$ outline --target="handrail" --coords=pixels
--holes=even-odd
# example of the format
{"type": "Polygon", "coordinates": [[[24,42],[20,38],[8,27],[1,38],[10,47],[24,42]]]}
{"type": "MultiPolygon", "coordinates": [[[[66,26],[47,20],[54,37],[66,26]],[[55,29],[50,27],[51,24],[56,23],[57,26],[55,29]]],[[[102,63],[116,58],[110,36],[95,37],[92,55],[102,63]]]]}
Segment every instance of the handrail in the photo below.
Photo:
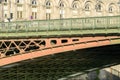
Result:
{"type": "Polygon", "coordinates": [[[3,32],[8,32],[6,33],[13,32],[22,32],[37,31],[57,31],[68,30],[66,31],[71,30],[82,30],[80,29],[85,30],[100,29],[115,29],[119,27],[120,21],[119,22],[120,18],[120,15],[116,16],[108,16],[96,17],[92,17],[76,18],[69,18],[60,20],[60,19],[44,20],[39,20],[25,21],[5,22],[0,22],[0,33],[3,32]]]}

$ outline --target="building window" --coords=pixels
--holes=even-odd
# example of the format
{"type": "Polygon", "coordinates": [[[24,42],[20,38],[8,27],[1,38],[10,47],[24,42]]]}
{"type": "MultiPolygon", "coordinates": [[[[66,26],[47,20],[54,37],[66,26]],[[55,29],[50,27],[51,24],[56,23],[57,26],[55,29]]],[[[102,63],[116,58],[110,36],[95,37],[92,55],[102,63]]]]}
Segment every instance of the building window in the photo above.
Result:
{"type": "Polygon", "coordinates": [[[20,11],[20,19],[22,19],[22,11],[20,11]]]}
{"type": "Polygon", "coordinates": [[[97,4],[95,7],[97,13],[98,12],[102,11],[102,8],[101,4],[97,4]]]}
{"type": "Polygon", "coordinates": [[[74,18],[78,16],[79,10],[79,2],[78,1],[74,1],[72,5],[72,17],[74,18]]]}
{"type": "Polygon", "coordinates": [[[7,18],[7,14],[5,14],[4,17],[7,18]]]}
{"type": "Polygon", "coordinates": [[[50,20],[51,16],[50,18],[51,14],[50,13],[46,13],[46,20],[50,20]]]}
{"type": "Polygon", "coordinates": [[[90,6],[91,5],[87,4],[85,6],[85,11],[89,11],[90,10],[90,6]]]}
{"type": "Polygon", "coordinates": [[[50,7],[51,5],[50,1],[47,1],[46,3],[46,7],[50,7]]]}
{"type": "Polygon", "coordinates": [[[72,6],[73,9],[78,9],[79,7],[77,3],[74,3],[72,6]]]}
{"type": "Polygon", "coordinates": [[[21,3],[19,2],[21,1],[17,0],[17,3],[21,3]]]}
{"type": "Polygon", "coordinates": [[[7,2],[7,0],[4,1],[7,2]]]}
{"type": "Polygon", "coordinates": [[[59,6],[60,8],[64,8],[64,4],[61,2],[59,6]]]}
{"type": "Polygon", "coordinates": [[[63,19],[64,18],[65,8],[64,10],[65,6],[65,5],[61,0],[59,4],[60,14],[60,19],[63,19]]]}
{"type": "Polygon", "coordinates": [[[22,19],[23,15],[21,14],[24,12],[20,11],[17,11],[17,19],[22,19]]]}
{"type": "Polygon", "coordinates": [[[16,3],[23,4],[23,0],[16,0],[16,3]]]}
{"type": "Polygon", "coordinates": [[[48,1],[46,3],[46,18],[47,20],[51,19],[51,3],[52,2],[48,1]]]}
{"type": "Polygon", "coordinates": [[[37,12],[35,12],[35,19],[37,19],[37,12]]]}
{"type": "Polygon", "coordinates": [[[36,0],[32,0],[32,4],[35,5],[37,4],[36,0]]]}
{"type": "Polygon", "coordinates": [[[32,19],[37,19],[37,12],[32,12],[32,19]]]}
{"type": "Polygon", "coordinates": [[[111,13],[113,12],[113,7],[111,5],[108,10],[110,14],[111,13]]]}
{"type": "Polygon", "coordinates": [[[10,13],[10,17],[12,20],[13,16],[13,13],[10,13]]]}

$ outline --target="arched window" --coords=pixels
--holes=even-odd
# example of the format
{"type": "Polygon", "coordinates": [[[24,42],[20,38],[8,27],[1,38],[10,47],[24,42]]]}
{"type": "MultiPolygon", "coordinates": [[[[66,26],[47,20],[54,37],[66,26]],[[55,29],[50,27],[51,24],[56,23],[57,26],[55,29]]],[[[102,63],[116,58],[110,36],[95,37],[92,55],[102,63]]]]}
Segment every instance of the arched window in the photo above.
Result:
{"type": "Polygon", "coordinates": [[[72,5],[72,16],[70,17],[75,18],[77,18],[79,14],[79,8],[80,4],[79,6],[79,1],[75,0],[74,1],[72,5]]]}
{"type": "Polygon", "coordinates": [[[90,5],[89,4],[85,4],[85,11],[89,11],[90,9],[90,5]]]}
{"type": "Polygon", "coordinates": [[[113,11],[113,7],[111,5],[108,9],[109,13],[112,13],[113,11]]]}
{"type": "Polygon", "coordinates": [[[46,3],[46,7],[50,7],[51,5],[50,1],[47,1],[46,3]]]}
{"type": "Polygon", "coordinates": [[[100,3],[96,5],[95,8],[97,12],[102,11],[102,7],[100,3]]]}
{"type": "Polygon", "coordinates": [[[63,19],[64,17],[65,9],[65,5],[63,1],[60,1],[59,3],[60,15],[60,19],[63,19]]]}
{"type": "Polygon", "coordinates": [[[79,7],[77,3],[74,3],[72,6],[73,9],[78,9],[79,7]]]}
{"type": "Polygon", "coordinates": [[[7,0],[4,1],[7,2],[7,0]]]}
{"type": "Polygon", "coordinates": [[[64,7],[64,4],[62,3],[60,3],[59,7],[62,8],[64,7]]]}
{"type": "Polygon", "coordinates": [[[24,0],[16,0],[16,3],[23,3],[24,0]]]}
{"type": "Polygon", "coordinates": [[[48,2],[47,0],[45,4],[46,6],[46,18],[47,20],[51,19],[51,10],[52,12],[51,7],[51,2],[48,0],[48,2]]]}
{"type": "Polygon", "coordinates": [[[18,3],[20,3],[20,0],[15,1],[18,3]]]}
{"type": "Polygon", "coordinates": [[[35,5],[37,4],[36,0],[32,0],[32,4],[35,5]]]}

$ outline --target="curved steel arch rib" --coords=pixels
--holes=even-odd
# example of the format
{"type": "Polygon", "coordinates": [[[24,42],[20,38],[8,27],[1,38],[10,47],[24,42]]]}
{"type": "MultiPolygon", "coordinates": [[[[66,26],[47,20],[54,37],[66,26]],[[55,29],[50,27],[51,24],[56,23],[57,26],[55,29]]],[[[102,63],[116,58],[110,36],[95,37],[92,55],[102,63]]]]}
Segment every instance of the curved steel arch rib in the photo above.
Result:
{"type": "Polygon", "coordinates": [[[102,36],[98,36],[100,37],[73,37],[67,38],[69,37],[63,38],[44,38],[28,39],[18,39],[4,40],[0,40],[0,66],[3,66],[9,64],[18,62],[23,61],[29,59],[40,57],[53,54],[69,51],[73,50],[89,48],[93,47],[106,46],[106,45],[119,44],[120,42],[120,37],[118,36],[106,36],[108,37],[102,36]]]}

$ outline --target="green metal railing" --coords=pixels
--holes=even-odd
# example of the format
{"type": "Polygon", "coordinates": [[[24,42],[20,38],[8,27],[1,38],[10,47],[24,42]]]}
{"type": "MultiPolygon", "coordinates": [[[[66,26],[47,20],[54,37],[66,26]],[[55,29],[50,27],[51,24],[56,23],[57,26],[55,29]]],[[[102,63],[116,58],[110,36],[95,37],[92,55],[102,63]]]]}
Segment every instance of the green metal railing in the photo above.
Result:
{"type": "Polygon", "coordinates": [[[95,17],[79,18],[78,18],[60,19],[62,20],[58,19],[50,20],[40,20],[24,21],[8,22],[0,22],[0,33],[14,33],[18,32],[16,33],[21,32],[40,32],[55,31],[67,31],[82,30],[80,31],[89,30],[101,30],[116,29],[116,30],[120,28],[120,16],[105,16],[101,17],[95,17]]]}

